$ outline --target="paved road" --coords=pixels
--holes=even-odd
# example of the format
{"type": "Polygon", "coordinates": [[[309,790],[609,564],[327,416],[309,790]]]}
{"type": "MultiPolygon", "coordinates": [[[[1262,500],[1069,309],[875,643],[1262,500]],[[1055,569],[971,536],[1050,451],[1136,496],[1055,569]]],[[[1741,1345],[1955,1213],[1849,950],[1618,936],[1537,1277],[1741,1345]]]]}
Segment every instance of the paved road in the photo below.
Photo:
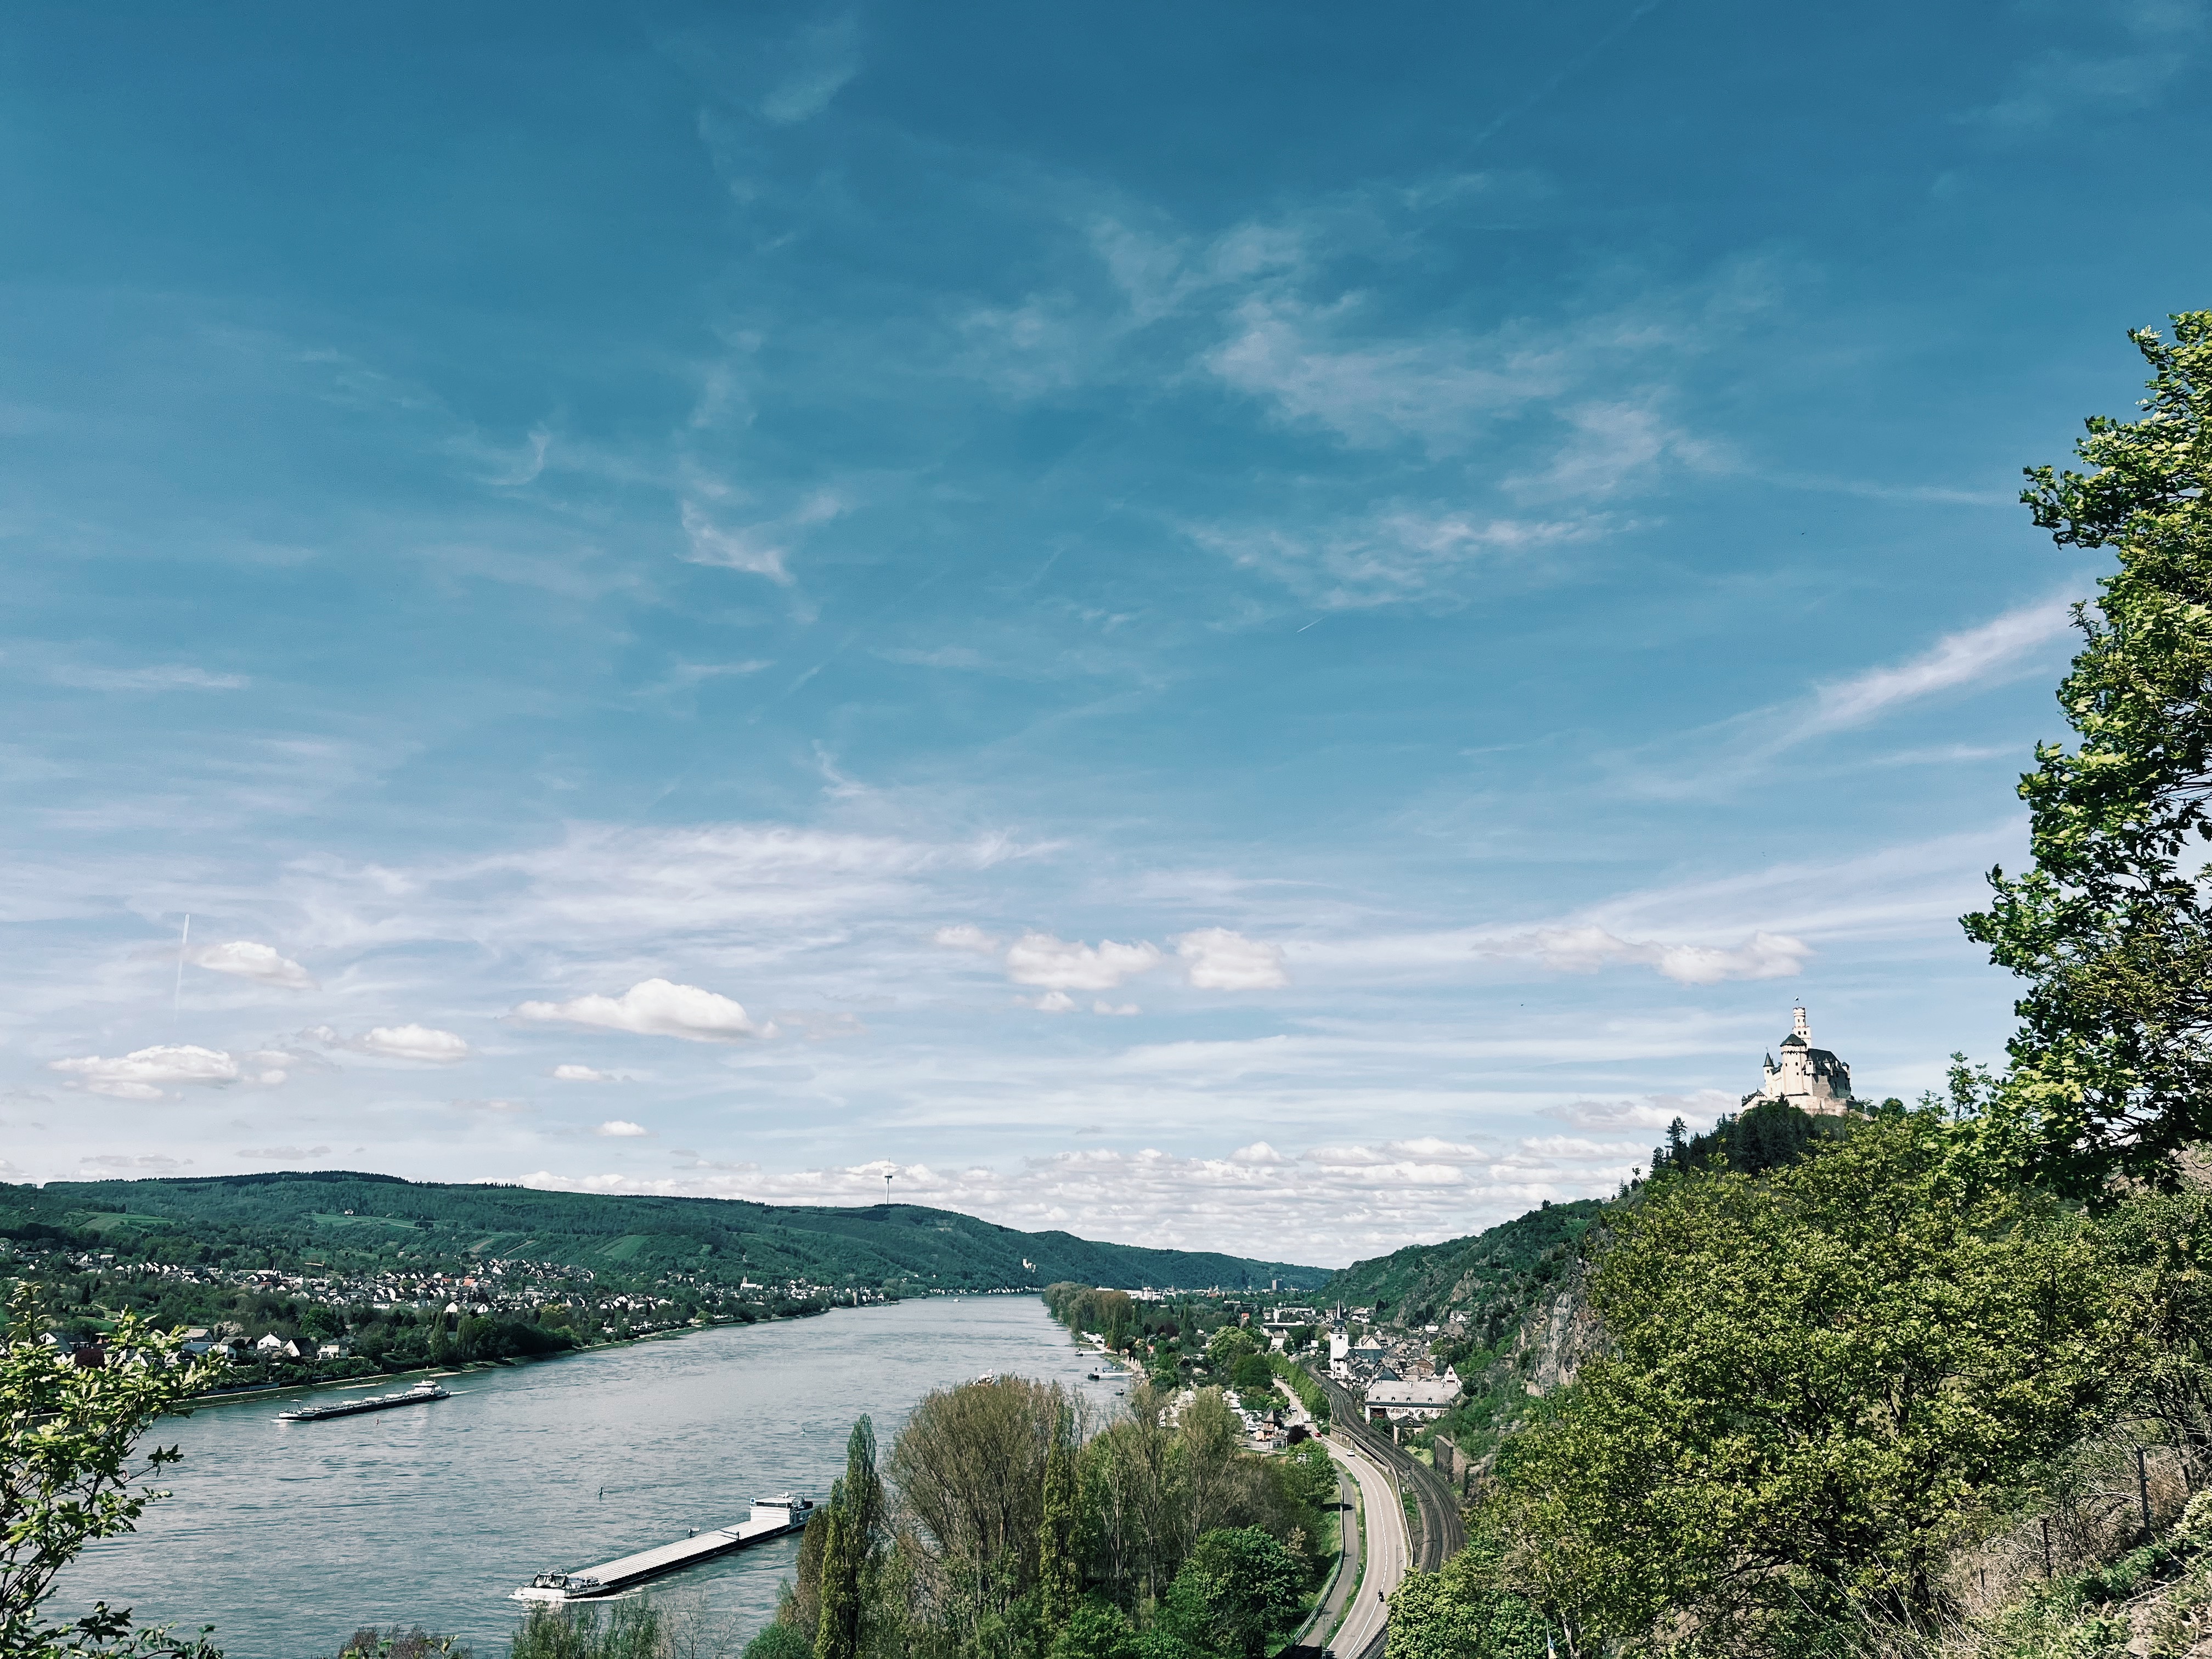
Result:
{"type": "Polygon", "coordinates": [[[1337,1426],[1333,1439],[1351,1441],[1376,1463],[1393,1471],[1416,1498],[1421,1521],[1414,1552],[1414,1565],[1424,1571],[1435,1571],[1465,1546],[1466,1539],[1456,1493],[1443,1476],[1393,1443],[1387,1434],[1362,1424],[1360,1408],[1347,1392],[1326,1377],[1316,1377],[1331,1400],[1337,1426]]]}
{"type": "Polygon", "coordinates": [[[1364,1514],[1363,1540],[1366,1560],[1356,1601],[1329,1645],[1341,1659],[1354,1659],[1381,1641],[1388,1615],[1387,1597],[1406,1575],[1410,1559],[1410,1541],[1401,1498],[1391,1475],[1347,1435],[1334,1431],[1328,1437],[1333,1455],[1352,1473],[1359,1486],[1364,1514]]]}

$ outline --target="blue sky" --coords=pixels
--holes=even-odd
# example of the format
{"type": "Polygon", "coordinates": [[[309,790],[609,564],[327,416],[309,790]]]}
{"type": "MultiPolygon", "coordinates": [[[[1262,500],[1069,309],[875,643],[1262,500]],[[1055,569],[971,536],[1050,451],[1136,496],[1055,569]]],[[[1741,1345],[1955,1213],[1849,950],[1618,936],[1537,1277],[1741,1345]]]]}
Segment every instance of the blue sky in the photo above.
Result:
{"type": "Polygon", "coordinates": [[[395,7],[313,17],[245,8],[19,10],[0,74],[0,428],[5,882],[0,888],[0,1174],[14,1179],[307,1167],[812,1201],[896,1193],[1023,1225],[1333,1263],[1613,1187],[1676,1112],[1705,1121],[1753,1085],[1797,996],[1867,1093],[1917,1093],[1955,1048],[1997,1057],[2013,993],[1954,925],[2023,834],[2012,780],[2058,720],[2065,606],[2101,568],[2042,538],[2014,501],[2020,465],[2062,459],[2082,415],[2127,411],[2142,377],[2122,331],[2209,301],[2203,76],[2209,23],[2196,3],[1774,9],[1644,0],[1538,8],[825,7],[395,7]]]}

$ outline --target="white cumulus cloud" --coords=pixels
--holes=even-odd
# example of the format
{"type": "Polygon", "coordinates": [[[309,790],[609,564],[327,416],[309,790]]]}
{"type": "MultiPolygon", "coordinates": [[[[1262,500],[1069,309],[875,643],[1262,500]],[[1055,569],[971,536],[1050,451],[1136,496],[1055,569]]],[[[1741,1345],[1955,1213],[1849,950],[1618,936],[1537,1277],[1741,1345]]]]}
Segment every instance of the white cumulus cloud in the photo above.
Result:
{"type": "Polygon", "coordinates": [[[465,1040],[454,1033],[412,1023],[393,1026],[377,1027],[355,1036],[343,1035],[328,1025],[313,1026],[301,1034],[304,1038],[330,1047],[387,1059],[441,1064],[454,1063],[469,1058],[472,1052],[465,1040]]]}
{"type": "Polygon", "coordinates": [[[192,952],[190,960],[203,969],[293,990],[316,989],[316,981],[302,965],[284,957],[271,946],[253,941],[237,940],[204,946],[192,952]]]}
{"type": "Polygon", "coordinates": [[[441,1064],[454,1063],[468,1058],[471,1051],[467,1042],[456,1034],[415,1023],[396,1026],[373,1028],[355,1039],[350,1045],[358,1051],[389,1058],[441,1064]]]}
{"type": "Polygon", "coordinates": [[[697,1042],[726,1042],[777,1035],[775,1025],[756,1024],[738,1002],[700,988],[655,978],[638,982],[617,998],[592,993],[562,1002],[526,1001],[515,1009],[516,1017],[535,1022],[556,1022],[697,1042]]]}
{"type": "Polygon", "coordinates": [[[1289,983],[1281,948],[1224,928],[1213,927],[1187,933],[1173,939],[1192,986],[1203,989],[1242,990],[1279,988],[1289,983]]]}
{"type": "Polygon", "coordinates": [[[651,1132],[637,1123],[623,1120],[611,1120],[599,1125],[593,1132],[600,1136],[616,1138],[634,1138],[648,1136],[651,1132]]]}
{"type": "Polygon", "coordinates": [[[593,1084],[616,1082],[621,1079],[618,1074],[574,1063],[564,1063],[553,1067],[550,1075],[556,1080],[593,1084]]]}
{"type": "Polygon", "coordinates": [[[1047,933],[1026,933],[1008,947],[1006,955],[1006,972],[1013,982],[1060,990],[1102,991],[1117,988],[1125,978],[1152,971],[1164,960],[1159,949],[1147,941],[1127,945],[1106,939],[1095,947],[1079,941],[1064,941],[1047,933]]]}
{"type": "Polygon", "coordinates": [[[156,1045],[114,1058],[91,1056],[58,1060],[49,1063],[50,1069],[78,1078],[82,1087],[92,1092],[121,1099],[154,1100],[166,1097],[166,1085],[191,1085],[220,1086],[238,1081],[241,1073],[237,1060],[229,1054],[194,1045],[156,1045]]]}
{"type": "Polygon", "coordinates": [[[1738,945],[1728,947],[1624,939],[1594,923],[1541,928],[1495,941],[1480,949],[1479,954],[1493,958],[1531,957],[1546,968],[1565,972],[1594,972],[1619,961],[1649,965],[1676,982],[1705,985],[1731,980],[1753,980],[1791,976],[1800,971],[1813,949],[1803,941],[1788,935],[1759,931],[1738,945]]]}

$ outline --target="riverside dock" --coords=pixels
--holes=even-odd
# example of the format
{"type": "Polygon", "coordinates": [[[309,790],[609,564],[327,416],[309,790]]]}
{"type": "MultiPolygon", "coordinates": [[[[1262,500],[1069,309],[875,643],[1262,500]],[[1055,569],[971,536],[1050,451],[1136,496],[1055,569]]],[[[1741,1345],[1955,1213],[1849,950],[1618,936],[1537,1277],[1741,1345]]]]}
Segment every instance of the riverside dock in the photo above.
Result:
{"type": "Polygon", "coordinates": [[[754,1502],[748,1519],[732,1526],[696,1532],[687,1537],[576,1571],[541,1573],[510,1595],[516,1601],[556,1602],[612,1596],[659,1577],[743,1547],[803,1529],[814,1506],[811,1501],[787,1493],[754,1502]]]}

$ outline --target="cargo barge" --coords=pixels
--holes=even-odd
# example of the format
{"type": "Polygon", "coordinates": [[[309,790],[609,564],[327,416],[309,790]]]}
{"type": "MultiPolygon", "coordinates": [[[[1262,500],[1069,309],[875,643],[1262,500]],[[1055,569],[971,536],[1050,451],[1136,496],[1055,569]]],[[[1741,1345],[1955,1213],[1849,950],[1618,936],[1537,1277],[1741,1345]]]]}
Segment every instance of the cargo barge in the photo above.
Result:
{"type": "Polygon", "coordinates": [[[451,1397],[450,1393],[435,1382],[424,1382],[403,1393],[319,1406],[304,1406],[278,1413],[277,1420],[286,1422],[307,1422],[343,1417],[444,1400],[451,1397]]]}
{"type": "Polygon", "coordinates": [[[573,1572],[544,1572],[511,1593],[511,1599],[528,1602],[561,1602],[612,1596],[669,1572],[757,1543],[803,1529],[814,1506],[810,1500],[785,1494],[754,1502],[748,1519],[732,1526],[691,1534],[686,1538],[573,1572]]]}

